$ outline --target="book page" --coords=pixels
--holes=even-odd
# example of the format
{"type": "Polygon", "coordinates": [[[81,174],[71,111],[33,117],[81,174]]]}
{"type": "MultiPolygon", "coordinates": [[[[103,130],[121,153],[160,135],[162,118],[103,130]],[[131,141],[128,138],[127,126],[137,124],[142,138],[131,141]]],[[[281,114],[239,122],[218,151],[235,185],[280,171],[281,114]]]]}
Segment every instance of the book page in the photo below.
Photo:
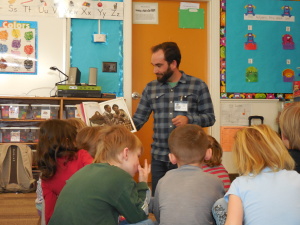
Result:
{"type": "Polygon", "coordinates": [[[84,111],[84,116],[87,126],[93,126],[116,125],[123,125],[132,132],[136,132],[137,131],[130,114],[125,101],[123,97],[118,98],[106,101],[100,103],[96,102],[83,102],[82,104],[84,111]]]}
{"type": "Polygon", "coordinates": [[[99,103],[100,109],[102,113],[102,115],[109,117],[110,123],[114,124],[118,124],[126,126],[131,132],[135,132],[137,131],[135,126],[133,122],[127,106],[125,101],[123,97],[119,97],[121,98],[118,98],[99,103]],[[110,107],[111,108],[110,112],[108,112],[110,107]]]}

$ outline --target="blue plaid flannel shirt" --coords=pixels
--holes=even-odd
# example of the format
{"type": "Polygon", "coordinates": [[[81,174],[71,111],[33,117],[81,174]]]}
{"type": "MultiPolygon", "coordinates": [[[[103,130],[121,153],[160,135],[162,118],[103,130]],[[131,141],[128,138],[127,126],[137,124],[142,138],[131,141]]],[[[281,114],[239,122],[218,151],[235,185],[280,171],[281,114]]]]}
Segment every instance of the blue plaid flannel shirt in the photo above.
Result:
{"type": "Polygon", "coordinates": [[[133,117],[134,123],[138,131],[147,121],[150,115],[153,111],[154,123],[154,130],[152,148],[151,152],[154,159],[167,162],[169,161],[168,154],[169,154],[168,141],[169,133],[175,128],[171,120],[178,115],[183,115],[188,117],[188,124],[197,124],[203,127],[211,126],[215,123],[215,119],[212,101],[207,85],[202,80],[186,74],[182,71],[182,76],[177,85],[172,88],[168,83],[161,83],[155,80],[148,83],[143,92],[137,109],[133,117]],[[178,111],[174,111],[174,101],[180,101],[180,100],[188,102],[188,112],[178,111]]]}

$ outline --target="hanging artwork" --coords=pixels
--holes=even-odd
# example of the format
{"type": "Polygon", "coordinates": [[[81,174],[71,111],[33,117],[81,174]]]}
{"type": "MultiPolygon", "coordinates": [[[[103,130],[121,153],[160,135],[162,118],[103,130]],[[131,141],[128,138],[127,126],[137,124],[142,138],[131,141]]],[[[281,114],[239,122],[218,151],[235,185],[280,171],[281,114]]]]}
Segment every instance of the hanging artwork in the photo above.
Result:
{"type": "Polygon", "coordinates": [[[29,21],[18,21],[0,20],[0,74],[14,74],[37,75],[37,59],[38,45],[37,36],[37,22],[29,21]]]}

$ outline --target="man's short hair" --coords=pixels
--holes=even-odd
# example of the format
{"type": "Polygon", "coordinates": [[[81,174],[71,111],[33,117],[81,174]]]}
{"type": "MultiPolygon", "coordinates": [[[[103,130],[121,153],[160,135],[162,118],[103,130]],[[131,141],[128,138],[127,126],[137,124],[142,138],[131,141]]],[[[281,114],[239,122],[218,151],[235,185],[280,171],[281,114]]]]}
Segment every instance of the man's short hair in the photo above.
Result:
{"type": "Polygon", "coordinates": [[[167,64],[171,64],[173,61],[174,59],[177,63],[177,68],[179,67],[181,60],[181,55],[180,50],[178,46],[175,42],[164,42],[162,43],[152,47],[151,49],[153,54],[154,53],[160,50],[161,50],[164,52],[165,60],[169,63],[167,64]]]}

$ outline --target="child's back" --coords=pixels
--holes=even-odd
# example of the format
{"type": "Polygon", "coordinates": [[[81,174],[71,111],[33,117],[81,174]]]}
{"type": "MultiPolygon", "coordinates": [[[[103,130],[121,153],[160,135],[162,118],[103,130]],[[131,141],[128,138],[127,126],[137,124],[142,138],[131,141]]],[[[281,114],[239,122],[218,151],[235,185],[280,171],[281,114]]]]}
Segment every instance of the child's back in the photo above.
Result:
{"type": "Polygon", "coordinates": [[[202,225],[213,224],[213,220],[210,209],[216,200],[224,196],[224,189],[221,180],[217,177],[208,173],[203,172],[203,170],[197,166],[185,165],[170,171],[158,182],[155,194],[154,209],[155,218],[160,218],[160,224],[165,225],[169,224],[172,225],[179,224],[197,225],[204,224],[202,225]]]}
{"type": "Polygon", "coordinates": [[[105,163],[94,163],[85,167],[72,176],[62,191],[57,203],[55,212],[51,219],[50,224],[76,224],[80,225],[85,224],[117,224],[119,213],[116,209],[123,213],[123,215],[133,221],[145,220],[146,218],[145,213],[132,205],[133,202],[138,203],[138,195],[132,196],[132,193],[139,191],[147,191],[148,187],[146,183],[142,183],[136,184],[129,173],[115,166],[111,166],[105,163]]]}
{"type": "Polygon", "coordinates": [[[187,124],[176,128],[171,134],[168,141],[170,152],[169,157],[172,164],[177,164],[178,168],[170,171],[158,182],[153,203],[153,212],[158,222],[162,225],[180,225],[184,224],[193,225],[201,225],[214,224],[211,209],[215,201],[223,196],[225,192],[222,181],[218,177],[208,173],[203,172],[202,167],[204,160],[210,159],[212,152],[209,147],[209,143],[207,135],[201,127],[197,125],[187,124]]]}
{"type": "Polygon", "coordinates": [[[147,184],[148,176],[150,172],[150,168],[146,162],[144,168],[140,167],[139,158],[142,152],[142,144],[138,138],[122,125],[116,126],[104,126],[99,133],[98,144],[96,150],[94,163],[86,166],[71,177],[60,194],[52,217],[49,224],[68,224],[77,225],[88,224],[117,225],[119,216],[120,215],[124,216],[128,222],[132,223],[143,222],[153,224],[153,221],[147,221],[148,207],[147,197],[151,198],[147,184]],[[139,171],[139,183],[136,183],[133,177],[139,171]]]}
{"type": "Polygon", "coordinates": [[[281,137],[283,141],[284,145],[285,145],[296,164],[295,166],[295,170],[299,173],[300,173],[300,102],[294,102],[285,107],[281,114],[279,118],[279,123],[281,131],[281,137]]]}
{"type": "Polygon", "coordinates": [[[241,175],[234,180],[225,196],[225,200],[229,202],[226,224],[263,225],[267,224],[278,225],[287,224],[292,225],[296,225],[300,224],[300,191],[300,176],[297,172],[293,170],[295,163],[289,154],[276,132],[265,124],[242,128],[236,134],[233,149],[233,157],[237,170],[241,175]]]}
{"type": "Polygon", "coordinates": [[[239,196],[243,204],[244,214],[244,224],[251,225],[264,225],[268,224],[277,225],[296,225],[300,224],[300,214],[299,212],[300,208],[299,204],[300,200],[300,196],[299,192],[300,188],[300,176],[296,171],[282,170],[274,172],[269,168],[265,168],[261,173],[255,176],[241,176],[236,178],[233,182],[225,198],[228,199],[229,195],[234,195],[239,196]]]}

